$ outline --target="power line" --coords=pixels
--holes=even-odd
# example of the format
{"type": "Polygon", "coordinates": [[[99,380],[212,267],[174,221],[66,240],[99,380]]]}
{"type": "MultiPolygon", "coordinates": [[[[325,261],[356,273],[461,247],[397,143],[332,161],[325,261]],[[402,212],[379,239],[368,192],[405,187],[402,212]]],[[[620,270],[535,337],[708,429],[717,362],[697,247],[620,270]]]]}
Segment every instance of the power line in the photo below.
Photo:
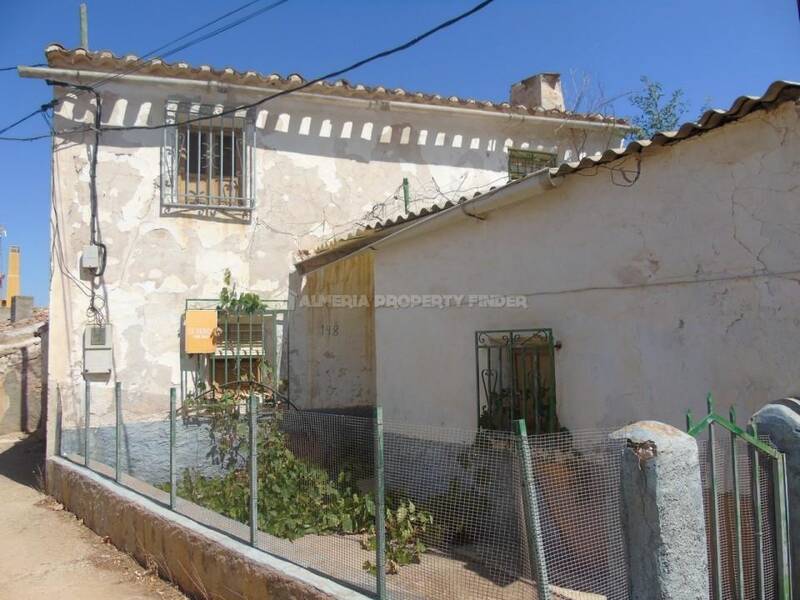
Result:
{"type": "MultiPolygon", "coordinates": [[[[135,66],[109,76],[97,82],[91,87],[95,89],[113,80],[135,72],[145,67],[148,63],[148,58],[180,41],[185,39],[263,0],[252,0],[178,37],[163,45],[144,54],[141,58],[137,59],[135,66]]],[[[289,1],[290,0],[279,0],[202,35],[168,51],[160,56],[162,59],[223,33],[255,17],[272,10],[289,1]]],[[[60,100],[54,100],[36,111],[0,130],[0,135],[37,114],[55,106],[60,100]]],[[[0,137],[1,141],[32,141],[49,137],[50,134],[25,137],[0,137]]],[[[0,71],[16,70],[17,67],[0,68],[0,71]]],[[[33,67],[47,66],[41,62],[33,67]]],[[[78,96],[88,89],[78,91],[78,96]]]]}
{"type": "MultiPolygon", "coordinates": [[[[496,0],[483,0],[472,8],[432,28],[404,43],[387,50],[382,51],[345,67],[313,79],[293,88],[277,92],[254,102],[245,104],[222,111],[213,115],[198,117],[182,121],[178,124],[115,126],[107,126],[99,128],[103,131],[158,130],[179,125],[183,126],[193,123],[217,118],[240,111],[256,107],[276,98],[288,95],[310,87],[322,81],[340,76],[367,64],[403,51],[412,47],[438,32],[450,27],[483,9],[496,0]]],[[[18,138],[13,141],[30,141],[50,136],[34,136],[30,138],[18,138]]],[[[9,139],[0,137],[0,141],[9,139]]]]}
{"type": "MultiPolygon", "coordinates": [[[[14,71],[17,70],[18,66],[14,65],[16,66],[12,66],[0,68],[0,72],[14,71]]],[[[30,66],[37,67],[42,67],[47,65],[43,63],[38,63],[30,66]]]]}
{"type": "Polygon", "coordinates": [[[209,116],[202,116],[182,121],[178,124],[148,125],[132,126],[106,126],[101,130],[110,131],[151,130],[162,129],[179,125],[184,126],[191,123],[213,119],[240,111],[256,107],[276,98],[300,91],[328,79],[338,77],[367,64],[392,55],[410,48],[438,32],[451,26],[476,13],[496,0],[484,0],[471,9],[446,21],[400,45],[380,52],[369,57],[358,61],[346,67],[318,77],[289,90],[283,90],[254,102],[246,104],[219,112],[209,116]]]}
{"type": "MultiPolygon", "coordinates": [[[[197,28],[161,46],[146,53],[135,61],[138,65],[110,76],[95,83],[92,87],[97,88],[113,80],[135,72],[145,67],[149,62],[148,58],[157,54],[184,39],[230,16],[262,1],[263,0],[253,0],[241,6],[220,16],[197,28]]],[[[158,58],[163,59],[183,50],[223,33],[255,17],[272,10],[289,1],[290,0],[279,0],[216,29],[159,55],[158,58]]]]}
{"type": "Polygon", "coordinates": [[[12,123],[4,128],[0,130],[0,134],[4,133],[38,114],[46,111],[53,107],[59,101],[54,100],[41,106],[36,110],[12,123]]]}

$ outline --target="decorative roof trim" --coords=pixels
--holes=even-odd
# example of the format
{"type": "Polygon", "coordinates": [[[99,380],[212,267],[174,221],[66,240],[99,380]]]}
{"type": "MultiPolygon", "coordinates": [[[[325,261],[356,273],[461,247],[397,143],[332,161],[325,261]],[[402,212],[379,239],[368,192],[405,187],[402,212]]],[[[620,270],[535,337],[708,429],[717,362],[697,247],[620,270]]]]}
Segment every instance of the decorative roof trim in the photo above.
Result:
{"type": "MultiPolygon", "coordinates": [[[[59,44],[51,44],[44,50],[49,68],[88,69],[110,73],[130,71],[135,68],[137,74],[206,81],[213,81],[251,85],[279,91],[292,88],[307,81],[297,73],[285,77],[276,73],[262,74],[252,71],[241,72],[229,67],[217,69],[208,65],[192,66],[184,62],[169,63],[157,58],[143,61],[135,55],[118,56],[109,51],[88,51],[82,48],[67,49],[59,44]]],[[[480,101],[472,99],[410,91],[399,88],[390,89],[383,86],[372,87],[361,84],[352,84],[343,78],[333,82],[319,82],[303,91],[323,96],[342,97],[470,109],[492,113],[533,116],[561,120],[571,120],[612,126],[626,129],[630,127],[626,120],[593,113],[589,114],[516,105],[505,102],[480,101]]]]}

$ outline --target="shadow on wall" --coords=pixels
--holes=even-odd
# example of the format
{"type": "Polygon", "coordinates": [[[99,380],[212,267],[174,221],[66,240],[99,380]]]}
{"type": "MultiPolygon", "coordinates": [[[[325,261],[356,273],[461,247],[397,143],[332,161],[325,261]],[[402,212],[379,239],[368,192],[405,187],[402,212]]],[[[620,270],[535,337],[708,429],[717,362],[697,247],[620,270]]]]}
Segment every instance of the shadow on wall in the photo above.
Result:
{"type": "MultiPolygon", "coordinates": [[[[463,124],[477,121],[483,123],[484,119],[453,118],[446,115],[421,115],[412,124],[402,112],[376,108],[344,110],[338,107],[333,111],[347,116],[333,116],[312,105],[303,109],[287,108],[285,103],[276,104],[250,110],[249,116],[255,123],[258,147],[273,150],[362,161],[407,162],[499,170],[506,170],[507,147],[556,152],[557,148],[550,126],[543,126],[542,136],[535,142],[530,138],[487,135],[486,128],[467,130],[463,124]]],[[[104,125],[123,126],[159,125],[164,121],[166,100],[157,102],[124,98],[107,92],[103,97],[104,125]]],[[[104,143],[118,147],[161,147],[164,142],[162,130],[104,133],[104,143]]],[[[91,122],[93,118],[93,104],[87,96],[80,96],[76,99],[66,98],[57,114],[68,121],[91,122]]],[[[200,105],[201,95],[179,97],[170,95],[170,100],[200,105]]],[[[492,131],[511,130],[507,122],[499,121],[492,131]]],[[[514,122],[514,128],[519,130],[521,122],[514,122]]],[[[62,121],[58,126],[75,126],[62,121]]]]}

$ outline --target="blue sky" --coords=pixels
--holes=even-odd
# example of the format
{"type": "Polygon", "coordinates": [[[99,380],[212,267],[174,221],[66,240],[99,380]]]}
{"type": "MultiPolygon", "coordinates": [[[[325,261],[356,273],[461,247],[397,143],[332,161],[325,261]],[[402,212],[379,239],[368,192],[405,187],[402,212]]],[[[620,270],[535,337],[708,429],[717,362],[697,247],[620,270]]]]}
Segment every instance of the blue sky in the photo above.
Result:
{"type": "MultiPolygon", "coordinates": [[[[727,108],[736,96],[761,93],[776,79],[800,80],[800,25],[796,0],[592,0],[498,0],[487,9],[404,53],[367,66],[347,77],[351,81],[482,99],[506,100],[510,84],[536,72],[549,71],[590,75],[609,98],[638,88],[642,74],[662,83],[668,89],[683,88],[689,107],[687,118],[693,118],[709,98],[711,106],[727,108]]],[[[290,0],[287,4],[171,58],[221,67],[316,76],[403,41],[474,4],[478,0],[290,0]]],[[[49,141],[27,143],[0,142],[0,170],[5,186],[0,201],[0,223],[8,229],[4,252],[10,243],[23,247],[23,293],[35,295],[36,304],[47,304],[49,269],[49,141]]],[[[90,48],[142,54],[245,2],[210,0],[97,0],[89,1],[90,48]]],[[[41,0],[35,3],[6,2],[0,27],[0,66],[40,63],[47,43],[59,42],[69,47],[78,45],[78,0],[41,0]]],[[[41,81],[21,80],[12,72],[0,74],[0,128],[50,99],[50,91],[41,81]]],[[[44,133],[45,125],[38,117],[13,131],[19,135],[44,133]]],[[[628,116],[633,110],[624,98],[615,104],[615,113],[628,116]]]]}

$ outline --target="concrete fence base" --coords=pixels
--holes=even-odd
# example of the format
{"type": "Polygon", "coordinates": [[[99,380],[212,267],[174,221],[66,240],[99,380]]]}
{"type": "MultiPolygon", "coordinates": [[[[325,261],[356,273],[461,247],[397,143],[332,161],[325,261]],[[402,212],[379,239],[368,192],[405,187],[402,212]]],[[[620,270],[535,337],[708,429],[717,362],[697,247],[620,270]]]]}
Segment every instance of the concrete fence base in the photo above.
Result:
{"type": "Polygon", "coordinates": [[[241,543],[169,510],[86,469],[61,458],[54,457],[47,460],[47,484],[49,493],[64,504],[65,508],[81,518],[88,527],[143,564],[156,562],[162,575],[192,597],[220,600],[240,600],[244,598],[257,598],[266,600],[319,599],[366,600],[365,596],[318,575],[241,543]]]}
{"type": "Polygon", "coordinates": [[[613,438],[627,440],[627,447],[622,464],[622,489],[623,521],[629,555],[630,592],[632,600],[707,600],[709,596],[709,577],[701,476],[697,443],[694,438],[669,425],[645,420],[612,433],[613,438]]]}

